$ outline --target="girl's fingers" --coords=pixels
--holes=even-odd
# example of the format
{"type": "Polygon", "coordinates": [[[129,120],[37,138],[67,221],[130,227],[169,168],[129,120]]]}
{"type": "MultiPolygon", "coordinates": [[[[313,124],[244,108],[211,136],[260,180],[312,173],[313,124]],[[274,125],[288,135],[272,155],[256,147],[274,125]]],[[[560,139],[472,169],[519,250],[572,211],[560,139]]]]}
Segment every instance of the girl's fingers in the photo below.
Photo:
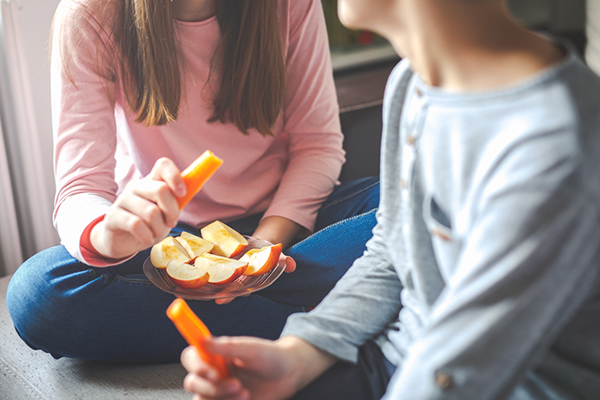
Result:
{"type": "Polygon", "coordinates": [[[296,264],[295,260],[291,257],[289,256],[285,256],[282,252],[282,254],[281,256],[285,258],[285,272],[288,273],[294,272],[296,269],[296,264]]]}
{"type": "Polygon", "coordinates": [[[119,203],[119,207],[123,210],[135,216],[141,222],[147,226],[147,227],[152,233],[153,238],[159,238],[168,233],[170,227],[166,224],[164,214],[156,204],[143,198],[135,196],[131,196],[119,203]]]}
{"type": "Polygon", "coordinates": [[[224,305],[229,303],[235,299],[235,297],[231,297],[229,298],[225,298],[215,299],[215,303],[219,305],[224,305]]]}
{"type": "Polygon", "coordinates": [[[128,196],[121,196],[119,205],[138,215],[154,227],[162,231],[164,230],[163,225],[169,228],[173,227],[177,222],[179,215],[179,210],[177,201],[173,193],[165,183],[161,181],[155,181],[147,179],[143,179],[131,185],[127,189],[128,196]]]}
{"type": "Polygon", "coordinates": [[[132,237],[145,247],[152,245],[154,241],[154,232],[149,226],[136,215],[120,207],[114,207],[105,217],[106,228],[112,230],[128,232],[132,237]]]}
{"type": "Polygon", "coordinates": [[[245,293],[235,297],[222,298],[218,299],[215,300],[215,303],[220,305],[227,304],[234,300],[235,298],[240,297],[246,297],[250,295],[252,293],[245,293]]]}
{"type": "Polygon", "coordinates": [[[181,176],[181,172],[172,160],[164,157],[158,160],[157,160],[151,172],[147,177],[152,180],[165,182],[171,191],[178,197],[185,195],[186,191],[186,187],[181,176]]]}

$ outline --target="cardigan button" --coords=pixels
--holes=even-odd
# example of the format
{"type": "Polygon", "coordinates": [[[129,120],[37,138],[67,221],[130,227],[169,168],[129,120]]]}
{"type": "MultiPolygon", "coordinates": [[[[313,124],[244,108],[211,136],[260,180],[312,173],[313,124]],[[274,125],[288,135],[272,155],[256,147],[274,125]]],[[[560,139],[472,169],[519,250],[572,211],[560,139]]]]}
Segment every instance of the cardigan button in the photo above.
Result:
{"type": "Polygon", "coordinates": [[[435,376],[435,382],[438,387],[443,390],[445,390],[450,389],[453,385],[453,379],[451,375],[445,372],[437,372],[435,376]]]}
{"type": "Polygon", "coordinates": [[[407,141],[410,146],[412,146],[415,142],[415,136],[411,135],[410,134],[407,138],[407,141]]]}

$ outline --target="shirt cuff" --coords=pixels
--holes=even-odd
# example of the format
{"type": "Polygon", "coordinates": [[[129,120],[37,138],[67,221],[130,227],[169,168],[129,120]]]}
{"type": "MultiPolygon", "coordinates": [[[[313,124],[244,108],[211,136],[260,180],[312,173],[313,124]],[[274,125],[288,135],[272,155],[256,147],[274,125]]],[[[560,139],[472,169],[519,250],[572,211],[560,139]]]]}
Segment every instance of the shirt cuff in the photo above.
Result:
{"type": "Polygon", "coordinates": [[[99,267],[109,266],[119,264],[131,258],[133,256],[120,259],[107,258],[100,254],[93,246],[91,242],[91,233],[94,227],[99,223],[104,220],[106,214],[103,214],[95,219],[86,226],[80,238],[80,251],[83,258],[86,263],[99,267]]]}

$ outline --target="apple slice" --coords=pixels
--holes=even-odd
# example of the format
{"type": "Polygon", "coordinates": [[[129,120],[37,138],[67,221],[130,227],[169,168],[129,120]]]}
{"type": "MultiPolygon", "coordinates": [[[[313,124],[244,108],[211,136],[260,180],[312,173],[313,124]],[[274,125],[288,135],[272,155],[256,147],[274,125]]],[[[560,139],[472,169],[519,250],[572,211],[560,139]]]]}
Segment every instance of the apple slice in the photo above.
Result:
{"type": "Polygon", "coordinates": [[[243,274],[247,267],[248,263],[240,260],[236,260],[229,258],[207,253],[198,256],[195,260],[195,268],[201,271],[206,272],[210,275],[208,282],[215,284],[225,284],[233,281],[243,274]]]}
{"type": "Polygon", "coordinates": [[[157,268],[165,270],[171,261],[176,261],[185,262],[189,261],[191,257],[181,243],[171,236],[167,236],[166,238],[152,247],[150,257],[152,264],[157,268]]]}
{"type": "Polygon", "coordinates": [[[239,254],[247,247],[248,243],[244,237],[236,231],[220,221],[216,221],[201,229],[202,238],[213,243],[214,247],[211,253],[225,257],[233,257],[239,254]]]}
{"type": "Polygon", "coordinates": [[[240,258],[240,261],[244,261],[248,263],[248,268],[245,270],[244,275],[252,276],[256,276],[264,274],[270,271],[277,265],[282,249],[282,243],[278,244],[250,250],[240,258]]]}
{"type": "Polygon", "coordinates": [[[206,284],[209,280],[209,276],[208,272],[199,269],[192,265],[185,262],[177,261],[171,261],[166,268],[166,272],[176,285],[188,289],[196,289],[206,284]]]}
{"type": "Polygon", "coordinates": [[[213,248],[214,244],[198,236],[192,234],[186,231],[183,231],[180,236],[175,238],[185,249],[190,256],[190,258],[194,258],[204,253],[210,252],[213,248]]]}

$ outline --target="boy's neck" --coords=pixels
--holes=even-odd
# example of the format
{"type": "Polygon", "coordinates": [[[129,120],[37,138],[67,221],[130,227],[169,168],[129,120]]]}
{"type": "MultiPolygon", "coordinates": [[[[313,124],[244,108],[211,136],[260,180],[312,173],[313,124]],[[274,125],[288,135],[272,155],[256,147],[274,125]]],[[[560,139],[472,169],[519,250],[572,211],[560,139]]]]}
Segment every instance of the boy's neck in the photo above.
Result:
{"type": "Polygon", "coordinates": [[[525,29],[512,19],[500,1],[460,1],[415,0],[404,2],[402,14],[407,16],[397,31],[390,35],[391,42],[402,54],[410,60],[413,67],[426,83],[451,91],[471,91],[488,90],[514,84],[527,78],[564,58],[564,51],[552,42],[525,29]]]}

